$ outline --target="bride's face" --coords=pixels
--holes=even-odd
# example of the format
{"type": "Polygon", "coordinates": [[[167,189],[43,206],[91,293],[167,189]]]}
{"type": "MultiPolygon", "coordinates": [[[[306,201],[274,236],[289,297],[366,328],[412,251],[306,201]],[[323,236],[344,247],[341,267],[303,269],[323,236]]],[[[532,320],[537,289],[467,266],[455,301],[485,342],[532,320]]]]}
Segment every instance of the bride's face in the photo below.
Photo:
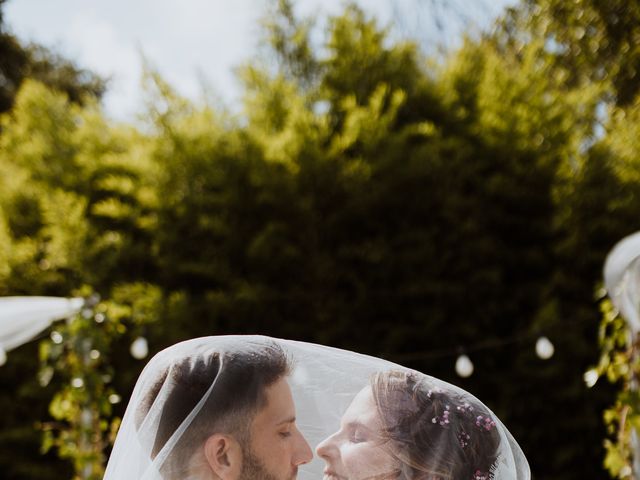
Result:
{"type": "Polygon", "coordinates": [[[389,452],[388,446],[380,435],[382,424],[375,405],[370,387],[365,387],[354,399],[341,420],[340,430],[321,442],[316,449],[318,455],[326,461],[326,467],[324,473],[324,480],[379,480],[396,478],[397,470],[397,462],[389,452]]]}

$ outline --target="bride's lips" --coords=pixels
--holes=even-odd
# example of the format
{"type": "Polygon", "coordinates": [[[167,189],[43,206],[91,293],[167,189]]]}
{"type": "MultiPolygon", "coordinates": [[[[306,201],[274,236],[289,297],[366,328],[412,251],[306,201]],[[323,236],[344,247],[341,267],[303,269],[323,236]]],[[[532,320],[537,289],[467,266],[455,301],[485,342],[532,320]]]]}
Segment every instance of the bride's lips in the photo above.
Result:
{"type": "Polygon", "coordinates": [[[324,478],[328,480],[347,480],[346,477],[345,477],[339,475],[333,471],[329,470],[324,470],[324,478]]]}

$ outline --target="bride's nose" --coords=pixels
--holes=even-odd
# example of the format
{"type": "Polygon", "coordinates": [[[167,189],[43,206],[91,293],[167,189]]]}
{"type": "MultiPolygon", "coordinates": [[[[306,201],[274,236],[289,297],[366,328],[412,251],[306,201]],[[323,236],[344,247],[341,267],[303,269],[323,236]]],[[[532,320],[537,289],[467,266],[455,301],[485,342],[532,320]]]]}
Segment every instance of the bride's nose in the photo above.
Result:
{"type": "Polygon", "coordinates": [[[323,440],[316,448],[316,454],[323,458],[327,458],[333,456],[337,450],[336,438],[337,432],[323,440]]]}

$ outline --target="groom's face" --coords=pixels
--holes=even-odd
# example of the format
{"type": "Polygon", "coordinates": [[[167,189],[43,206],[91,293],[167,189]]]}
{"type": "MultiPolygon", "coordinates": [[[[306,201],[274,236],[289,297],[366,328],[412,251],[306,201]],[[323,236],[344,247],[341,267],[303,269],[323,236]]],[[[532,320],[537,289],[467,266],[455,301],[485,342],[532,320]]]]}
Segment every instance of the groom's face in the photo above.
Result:
{"type": "Polygon", "coordinates": [[[267,404],[255,414],[250,428],[249,445],[243,446],[243,462],[240,480],[293,480],[297,477],[298,466],[309,462],[313,456],[311,449],[305,439],[297,428],[295,421],[295,407],[290,388],[284,377],[265,389],[267,404]]]}

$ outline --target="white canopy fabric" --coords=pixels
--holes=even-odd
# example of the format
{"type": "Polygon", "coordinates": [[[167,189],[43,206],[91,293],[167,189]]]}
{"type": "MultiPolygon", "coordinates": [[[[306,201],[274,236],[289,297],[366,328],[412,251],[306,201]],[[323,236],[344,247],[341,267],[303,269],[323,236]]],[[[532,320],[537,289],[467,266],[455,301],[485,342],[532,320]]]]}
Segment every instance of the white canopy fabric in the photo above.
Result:
{"type": "Polygon", "coordinates": [[[378,358],[315,344],[257,336],[221,336],[198,338],[175,344],[151,358],[137,381],[111,453],[104,480],[208,480],[215,478],[275,480],[293,479],[308,480],[422,480],[434,478],[452,480],[531,480],[527,458],[507,429],[482,402],[464,390],[437,379],[378,358]]]}
{"type": "Polygon", "coordinates": [[[0,297],[0,350],[8,351],[28,342],[48,327],[53,321],[69,317],[79,312],[83,307],[84,299],[80,298],[43,297],[34,296],[30,297],[15,296],[13,297],[0,297]]]}
{"type": "Polygon", "coordinates": [[[604,281],[608,294],[614,305],[626,320],[634,334],[640,332],[640,231],[624,238],[616,244],[607,257],[604,268],[604,281]]]}
{"type": "MultiPolygon", "coordinates": [[[[607,256],[604,267],[604,279],[607,292],[612,302],[626,321],[631,331],[630,342],[640,331],[640,231],[624,238],[617,243],[607,256]]],[[[634,452],[633,469],[636,475],[640,470],[640,436],[637,428],[632,428],[632,444],[634,452]]],[[[638,390],[637,384],[633,384],[631,389],[638,390]]]]}

